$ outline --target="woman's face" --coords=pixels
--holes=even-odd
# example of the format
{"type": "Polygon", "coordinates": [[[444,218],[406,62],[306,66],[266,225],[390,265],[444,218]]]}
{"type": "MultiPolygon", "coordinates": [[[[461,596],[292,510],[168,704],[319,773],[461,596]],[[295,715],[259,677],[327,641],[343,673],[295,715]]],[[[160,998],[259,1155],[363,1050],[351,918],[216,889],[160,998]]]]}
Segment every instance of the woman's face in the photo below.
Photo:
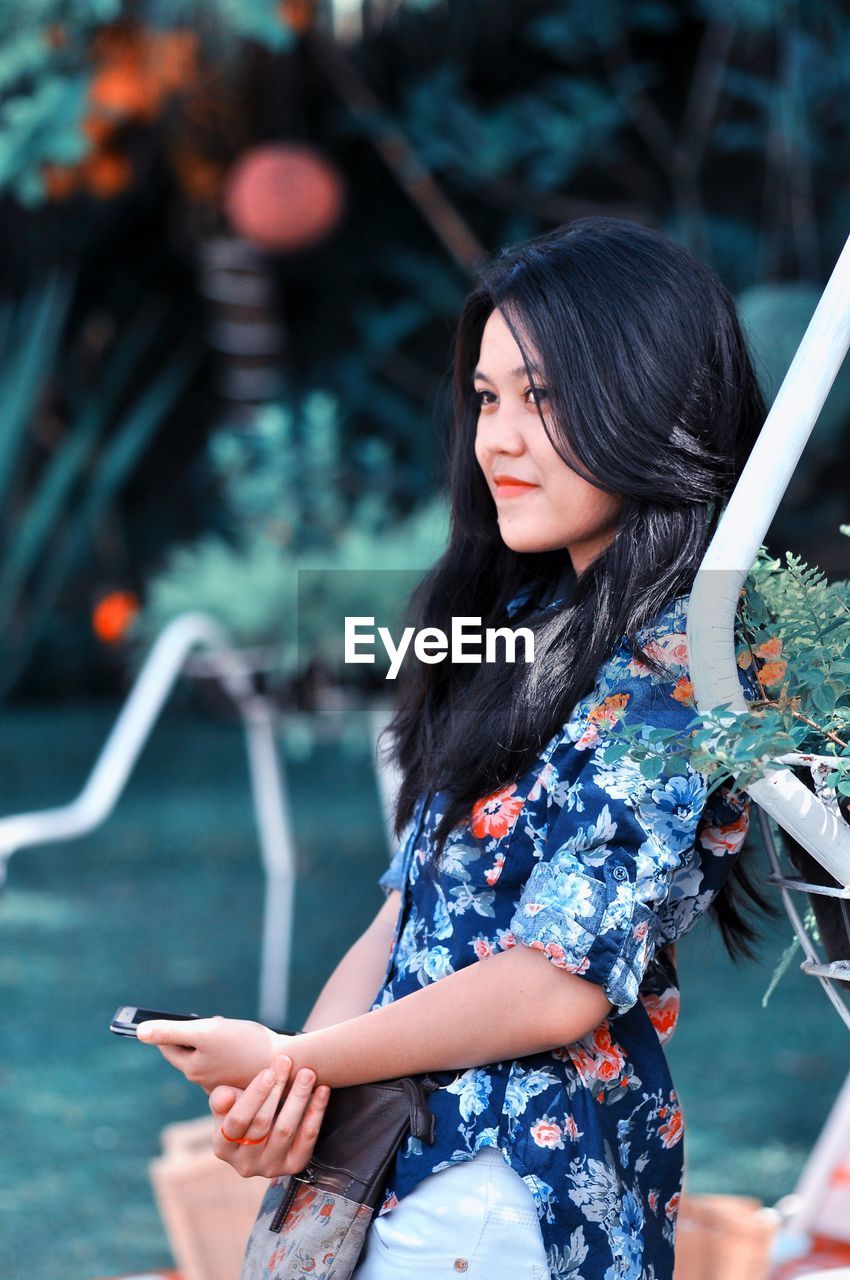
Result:
{"type": "Polygon", "coordinates": [[[578,575],[613,541],[621,499],[596,488],[574,472],[557,453],[547,435],[537,407],[546,408],[545,379],[538,354],[526,341],[533,382],[528,379],[519,347],[498,309],[492,310],[482,334],[478,364],[472,380],[480,407],[476,431],[475,452],[495,502],[500,534],[506,545],[518,553],[566,549],[578,575]]]}

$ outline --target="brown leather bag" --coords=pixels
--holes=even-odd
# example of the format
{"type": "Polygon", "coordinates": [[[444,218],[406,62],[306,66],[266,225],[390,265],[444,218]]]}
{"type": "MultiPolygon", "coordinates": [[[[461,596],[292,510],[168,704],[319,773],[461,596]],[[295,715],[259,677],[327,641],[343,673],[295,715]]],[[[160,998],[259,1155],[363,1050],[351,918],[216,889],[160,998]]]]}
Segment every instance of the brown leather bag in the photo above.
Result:
{"type": "Polygon", "coordinates": [[[247,1244],[240,1280],[302,1280],[306,1274],[313,1280],[348,1280],[361,1256],[371,1218],[380,1205],[394,1157],[408,1134],[433,1146],[435,1121],[426,1101],[437,1085],[429,1076],[405,1077],[332,1090],[317,1144],[310,1162],[301,1173],[273,1180],[265,1196],[247,1244]]]}

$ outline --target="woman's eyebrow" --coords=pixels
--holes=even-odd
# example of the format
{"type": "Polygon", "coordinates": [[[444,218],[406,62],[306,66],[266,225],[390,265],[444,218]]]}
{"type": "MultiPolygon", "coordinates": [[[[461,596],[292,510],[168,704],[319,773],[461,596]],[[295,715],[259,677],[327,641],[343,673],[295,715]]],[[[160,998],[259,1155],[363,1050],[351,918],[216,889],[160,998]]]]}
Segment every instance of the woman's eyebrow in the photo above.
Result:
{"type": "MultiPolygon", "coordinates": [[[[508,377],[513,380],[517,380],[524,377],[528,374],[542,374],[544,370],[532,362],[529,361],[528,370],[523,364],[509,371],[508,377]]],[[[494,385],[493,380],[488,377],[482,370],[476,369],[473,374],[473,380],[480,379],[489,382],[494,385]]]]}

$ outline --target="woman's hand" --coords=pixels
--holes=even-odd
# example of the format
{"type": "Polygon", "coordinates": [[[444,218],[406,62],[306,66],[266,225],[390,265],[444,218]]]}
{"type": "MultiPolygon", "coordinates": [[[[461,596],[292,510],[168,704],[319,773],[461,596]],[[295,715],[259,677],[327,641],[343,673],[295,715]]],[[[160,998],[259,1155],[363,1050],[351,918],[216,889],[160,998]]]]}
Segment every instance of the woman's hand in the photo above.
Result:
{"type": "Polygon", "coordinates": [[[312,1155],[330,1095],[330,1089],[325,1085],[314,1089],[316,1078],[314,1071],[303,1069],[297,1073],[278,1114],[277,1109],[289,1081],[292,1065],[290,1058],[280,1056],[275,1058],[271,1069],[264,1069],[250,1082],[244,1091],[227,1086],[218,1086],[209,1097],[210,1110],[220,1123],[212,1144],[215,1155],[228,1163],[243,1177],[261,1176],[271,1178],[302,1172],[312,1155]]]}
{"type": "Polygon", "coordinates": [[[201,1086],[208,1093],[218,1085],[227,1084],[243,1088],[264,1068],[269,1066],[274,1056],[284,1051],[291,1037],[282,1036],[258,1022],[217,1017],[187,1021],[151,1020],[138,1024],[138,1040],[156,1045],[168,1062],[182,1072],[188,1080],[201,1086]]]}

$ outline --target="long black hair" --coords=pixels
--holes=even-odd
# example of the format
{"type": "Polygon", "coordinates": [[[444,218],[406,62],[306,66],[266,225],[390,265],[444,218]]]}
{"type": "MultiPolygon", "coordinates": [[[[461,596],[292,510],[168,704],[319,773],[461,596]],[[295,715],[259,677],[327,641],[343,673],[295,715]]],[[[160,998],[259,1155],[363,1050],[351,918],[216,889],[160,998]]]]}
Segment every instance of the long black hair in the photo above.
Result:
{"type": "MultiPolygon", "coordinates": [[[[498,252],[484,264],[460,314],[453,352],[453,428],[450,453],[451,533],[446,551],[413,594],[409,622],[450,632],[452,616],[481,616],[483,627],[505,625],[508,602],[525,597],[521,623],[534,631],[534,662],[406,664],[401,669],[397,712],[389,728],[402,777],[395,817],[399,833],[423,792],[447,791],[448,805],[436,832],[436,859],[450,830],[466,817],[475,801],[520,777],[594,684],[598,672],[625,633],[636,655],[657,671],[635,635],[671,601],[690,590],[704,552],[767,413],[730,294],[710,269],[658,231],[620,219],[590,216],[498,252]],[[518,343],[528,368],[530,343],[542,363],[547,394],[544,427],[558,454],[584,479],[621,498],[616,534],[609,546],[577,577],[566,551],[515,553],[499,534],[494,501],[473,452],[479,407],[472,384],[484,326],[496,307],[518,343]],[[563,607],[551,606],[565,591],[563,607]]],[[[752,881],[740,857],[711,907],[730,955],[752,955],[750,944],[758,935],[743,915],[741,892],[766,914],[778,914],[752,881]]]]}

